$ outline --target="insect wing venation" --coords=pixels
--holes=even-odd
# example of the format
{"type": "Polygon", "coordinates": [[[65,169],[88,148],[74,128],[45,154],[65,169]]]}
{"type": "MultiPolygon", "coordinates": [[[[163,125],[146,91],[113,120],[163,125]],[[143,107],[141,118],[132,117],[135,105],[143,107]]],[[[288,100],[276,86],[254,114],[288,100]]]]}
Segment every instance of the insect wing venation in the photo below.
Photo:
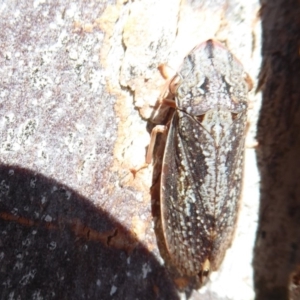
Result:
{"type": "Polygon", "coordinates": [[[217,267],[230,243],[237,212],[236,208],[240,190],[242,170],[242,154],[244,142],[243,134],[233,139],[234,130],[246,121],[244,114],[232,123],[224,134],[219,147],[215,147],[215,141],[202,125],[191,116],[183,112],[177,111],[173,117],[168,135],[163,163],[161,186],[161,204],[163,228],[168,250],[174,262],[183,273],[189,275],[194,275],[199,273],[205,260],[210,259],[213,268],[217,267]],[[233,145],[229,149],[228,144],[233,145]]]}

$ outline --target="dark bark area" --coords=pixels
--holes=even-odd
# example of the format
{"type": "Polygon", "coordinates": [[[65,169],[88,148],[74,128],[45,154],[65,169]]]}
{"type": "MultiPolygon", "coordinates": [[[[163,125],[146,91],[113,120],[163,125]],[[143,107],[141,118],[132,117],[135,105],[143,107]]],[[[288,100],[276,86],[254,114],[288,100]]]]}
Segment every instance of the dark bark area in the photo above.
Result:
{"type": "Polygon", "coordinates": [[[178,299],[175,289],[166,272],[146,248],[139,244],[138,240],[113,217],[107,212],[92,204],[90,200],[83,197],[68,187],[46,177],[18,167],[1,165],[0,169],[1,187],[0,220],[0,227],[1,231],[0,244],[1,249],[0,294],[0,299],[142,299],[178,299]]]}
{"type": "Polygon", "coordinates": [[[299,53],[300,39],[300,2],[291,0],[287,1],[279,0],[275,1],[262,1],[262,8],[261,13],[262,21],[263,39],[262,43],[263,65],[261,72],[261,81],[263,93],[263,101],[259,119],[257,137],[259,144],[257,151],[258,162],[261,176],[261,193],[259,223],[256,242],[254,262],[255,276],[256,299],[289,299],[289,288],[293,291],[290,299],[299,299],[297,292],[299,285],[296,274],[300,261],[300,110],[300,57],[299,53]]]}

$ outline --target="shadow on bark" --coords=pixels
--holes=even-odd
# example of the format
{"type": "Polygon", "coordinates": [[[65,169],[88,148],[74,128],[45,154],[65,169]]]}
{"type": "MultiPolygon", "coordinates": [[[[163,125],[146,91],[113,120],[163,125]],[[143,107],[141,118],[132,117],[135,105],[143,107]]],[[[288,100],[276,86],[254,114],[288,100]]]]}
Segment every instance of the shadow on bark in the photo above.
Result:
{"type": "Polygon", "coordinates": [[[281,0],[271,1],[261,1],[262,7],[261,13],[263,42],[262,51],[263,59],[260,82],[263,93],[263,99],[258,126],[257,137],[259,144],[257,151],[258,162],[261,178],[261,190],[259,223],[254,254],[254,275],[256,294],[256,299],[300,299],[299,285],[300,245],[300,97],[300,59],[299,55],[300,27],[300,2],[295,0],[281,0]]]}
{"type": "Polygon", "coordinates": [[[74,191],[54,180],[19,167],[2,165],[0,169],[0,259],[1,263],[0,276],[0,299],[161,299],[178,299],[174,284],[169,278],[165,270],[140,242],[108,213],[95,206],[87,199],[79,195],[74,191]]]}

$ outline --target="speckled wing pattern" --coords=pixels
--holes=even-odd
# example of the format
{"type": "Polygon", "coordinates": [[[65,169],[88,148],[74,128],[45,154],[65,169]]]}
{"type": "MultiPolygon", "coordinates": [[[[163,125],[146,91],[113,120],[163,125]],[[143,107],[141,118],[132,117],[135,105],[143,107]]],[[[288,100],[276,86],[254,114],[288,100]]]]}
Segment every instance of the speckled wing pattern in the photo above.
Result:
{"type": "Polygon", "coordinates": [[[237,217],[241,187],[243,168],[244,138],[247,115],[247,83],[242,65],[236,60],[230,52],[219,43],[209,40],[195,48],[185,59],[176,77],[177,86],[175,98],[177,108],[173,116],[169,130],[163,162],[161,185],[161,200],[162,222],[167,248],[172,260],[181,273],[190,276],[198,275],[203,271],[204,265],[208,262],[209,270],[216,270],[222,261],[227,249],[230,245],[237,217]]]}

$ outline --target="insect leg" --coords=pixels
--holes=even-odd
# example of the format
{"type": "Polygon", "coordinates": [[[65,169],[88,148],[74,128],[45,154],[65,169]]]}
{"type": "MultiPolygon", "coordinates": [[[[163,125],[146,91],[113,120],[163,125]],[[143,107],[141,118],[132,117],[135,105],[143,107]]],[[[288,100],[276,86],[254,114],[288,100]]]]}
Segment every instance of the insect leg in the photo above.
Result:
{"type": "Polygon", "coordinates": [[[165,133],[167,131],[168,127],[164,125],[158,125],[154,127],[151,133],[151,137],[147,153],[146,158],[146,163],[149,164],[151,163],[152,159],[153,151],[156,139],[157,134],[160,133],[165,133]]]}
{"type": "Polygon", "coordinates": [[[158,66],[158,69],[165,80],[166,78],[167,80],[172,78],[176,75],[176,71],[167,65],[166,64],[162,64],[158,66]]]}

